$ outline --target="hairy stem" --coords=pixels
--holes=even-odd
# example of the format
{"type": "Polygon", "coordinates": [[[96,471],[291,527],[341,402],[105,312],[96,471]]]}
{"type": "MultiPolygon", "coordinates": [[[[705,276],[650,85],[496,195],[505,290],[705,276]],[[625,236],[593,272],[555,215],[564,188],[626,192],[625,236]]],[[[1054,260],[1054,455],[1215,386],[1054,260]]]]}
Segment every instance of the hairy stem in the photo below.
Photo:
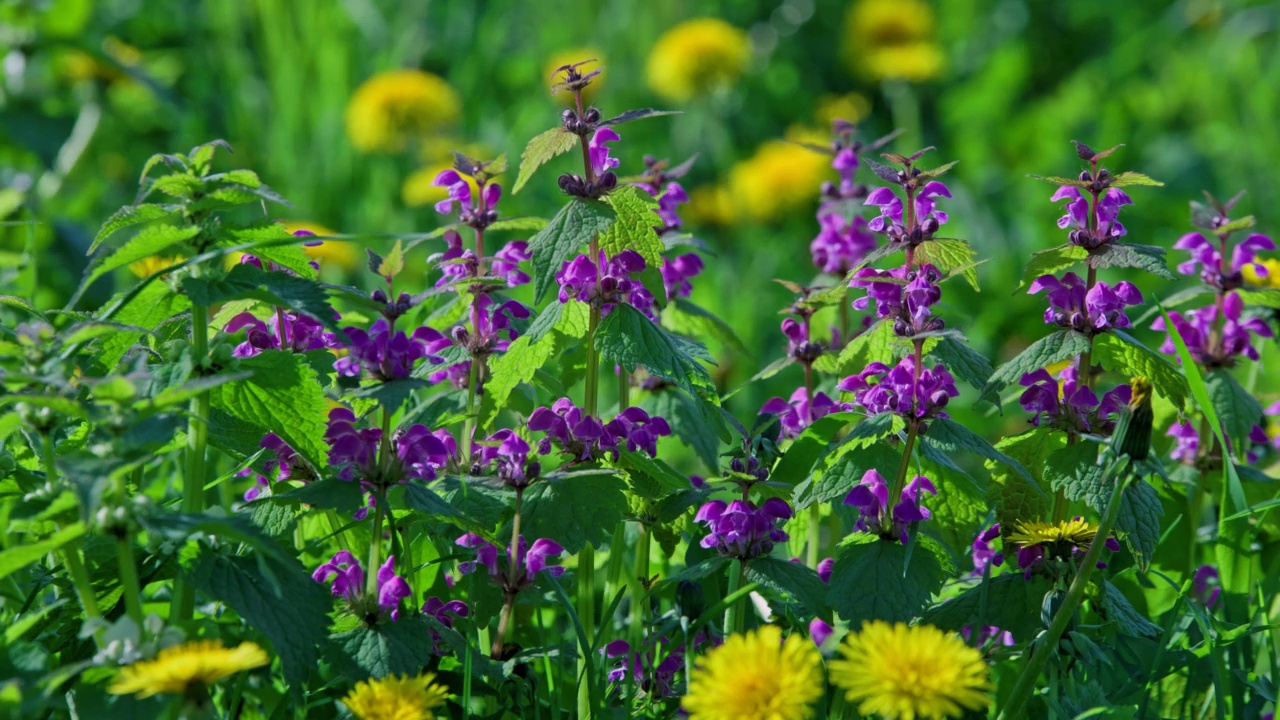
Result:
{"type": "Polygon", "coordinates": [[[500,659],[507,635],[511,628],[515,601],[518,591],[518,569],[520,561],[519,544],[521,529],[523,488],[517,486],[510,545],[508,551],[509,567],[507,585],[504,592],[504,604],[496,636],[492,645],[491,658],[500,659]]]}
{"type": "MultiPolygon", "coordinates": [[[[207,419],[210,412],[210,398],[208,392],[202,392],[191,400],[188,425],[188,438],[186,464],[183,480],[182,512],[186,514],[201,514],[204,509],[204,494],[208,432],[207,419]]],[[[208,356],[208,306],[193,303],[192,310],[192,346],[197,375],[201,370],[208,356]]],[[[191,619],[194,611],[194,588],[180,572],[175,582],[169,620],[179,622],[191,619]]]]}
{"type": "MultiPolygon", "coordinates": [[[[595,553],[594,547],[588,542],[578,553],[578,584],[577,611],[588,643],[593,643],[595,635],[595,581],[594,577],[595,553]]],[[[591,718],[595,712],[591,700],[591,690],[585,668],[593,659],[585,655],[580,655],[578,659],[578,673],[579,679],[577,699],[578,717],[582,719],[591,718]]]]}
{"type": "MultiPolygon", "coordinates": [[[[743,624],[742,605],[743,600],[739,598],[728,605],[725,610],[724,633],[725,638],[736,632],[740,632],[743,624]]],[[[726,597],[731,597],[738,591],[741,585],[741,579],[743,567],[743,560],[734,558],[730,564],[726,597]]]]}
{"type": "Polygon", "coordinates": [[[473,358],[470,364],[467,402],[462,437],[463,448],[462,453],[464,468],[469,468],[471,464],[473,437],[475,425],[475,404],[479,370],[477,361],[473,358]]]}
{"type": "Polygon", "coordinates": [[[648,601],[647,586],[650,572],[649,564],[651,533],[643,523],[637,523],[638,535],[631,583],[631,597],[629,627],[632,647],[638,648],[643,636],[643,628],[648,601]]]}
{"type": "MultiPolygon", "coordinates": [[[[61,551],[63,562],[72,581],[73,587],[88,619],[99,619],[103,617],[92,587],[92,583],[81,556],[80,541],[77,539],[67,544],[61,551]]],[[[44,469],[47,481],[52,485],[56,484],[58,476],[55,460],[56,459],[52,430],[43,434],[42,448],[44,469]]],[[[100,629],[94,637],[100,647],[102,633],[100,629]]]]}

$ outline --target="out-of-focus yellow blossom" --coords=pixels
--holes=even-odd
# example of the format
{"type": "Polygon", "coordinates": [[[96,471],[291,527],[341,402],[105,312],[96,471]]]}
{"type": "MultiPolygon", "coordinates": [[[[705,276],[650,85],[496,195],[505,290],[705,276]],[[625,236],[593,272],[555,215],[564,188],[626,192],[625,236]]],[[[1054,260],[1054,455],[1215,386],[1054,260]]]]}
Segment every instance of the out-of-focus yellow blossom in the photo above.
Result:
{"type": "Polygon", "coordinates": [[[358,720],[431,720],[435,717],[434,709],[444,704],[449,694],[446,687],[434,681],[436,677],[434,673],[427,673],[416,676],[394,675],[379,679],[370,679],[359,683],[342,701],[358,720]]]}
{"type": "Polygon", "coordinates": [[[439,76],[416,69],[403,69],[380,73],[365,81],[353,94],[346,109],[346,126],[349,139],[357,149],[368,152],[394,152],[404,149],[407,144],[455,121],[460,113],[461,101],[455,90],[439,76]]]}
{"type": "Polygon", "coordinates": [[[823,695],[824,687],[821,656],[812,642],[795,632],[784,639],[777,625],[765,625],[747,633],[729,635],[721,646],[708,651],[698,658],[682,707],[689,713],[690,720],[806,720],[814,715],[812,704],[823,695]]]}
{"type": "Polygon", "coordinates": [[[65,54],[60,61],[63,75],[69,79],[79,81],[97,78],[108,82],[131,81],[130,75],[121,68],[133,68],[139,66],[142,60],[141,51],[115,37],[106,37],[102,43],[102,53],[108,59],[102,59],[84,51],[74,50],[65,54]]]}
{"type": "Polygon", "coordinates": [[[850,7],[846,17],[846,42],[844,46],[845,59],[851,68],[872,80],[894,79],[918,82],[936,77],[943,68],[942,51],[936,41],[935,15],[931,6],[922,0],[857,0],[850,7]]]}
{"type": "MultiPolygon", "coordinates": [[[[353,270],[359,266],[362,254],[354,243],[342,241],[321,241],[319,245],[304,245],[303,249],[309,257],[320,262],[322,267],[328,264],[333,264],[348,270],[353,270]]],[[[320,224],[299,220],[293,220],[282,223],[288,232],[308,231],[317,236],[332,236],[338,233],[320,224]]]]}
{"type": "Polygon", "coordinates": [[[152,256],[134,262],[129,264],[129,268],[134,275],[140,278],[144,278],[174,265],[185,260],[185,257],[177,256],[152,256]]]}
{"type": "MultiPolygon", "coordinates": [[[[576,48],[554,53],[545,65],[543,77],[550,85],[557,82],[562,78],[556,72],[558,68],[594,59],[594,63],[582,66],[579,70],[585,73],[599,69],[604,70],[605,62],[603,53],[594,48],[576,48]]],[[[582,93],[585,102],[589,103],[596,95],[605,78],[605,72],[594,77],[582,93]]],[[[573,94],[567,90],[563,90],[552,96],[559,102],[567,104],[572,103],[573,94]]]]}
{"type": "Polygon", "coordinates": [[[108,689],[111,694],[134,694],[142,698],[160,694],[183,694],[196,685],[209,686],[223,677],[269,664],[270,658],[262,648],[251,642],[244,642],[234,648],[226,648],[218,640],[198,640],[161,650],[155,659],[139,661],[124,667],[108,689]]]}
{"type": "Polygon", "coordinates": [[[674,101],[685,101],[732,82],[742,74],[750,55],[750,43],[746,32],[717,18],[699,18],[686,21],[672,28],[659,38],[650,52],[647,67],[647,78],[650,88],[661,97],[674,101]]]}
{"type": "Polygon", "coordinates": [[[690,201],[684,213],[685,220],[697,224],[730,225],[734,220],[734,207],[728,191],[725,187],[717,185],[704,185],[690,191],[690,201]]]}
{"type": "Polygon", "coordinates": [[[803,128],[792,128],[786,135],[789,142],[782,140],[770,140],[761,145],[752,157],[738,163],[729,172],[726,185],[735,220],[769,221],[799,208],[816,203],[819,188],[823,180],[832,175],[829,156],[800,146],[795,142],[806,142],[825,146],[828,141],[827,133],[803,128]]]}
{"type": "Polygon", "coordinates": [[[871,106],[870,101],[863,95],[859,93],[851,93],[844,95],[826,95],[819,100],[816,113],[817,119],[823,127],[830,127],[835,120],[843,120],[854,124],[858,122],[869,114],[871,106]]]}
{"type": "MultiPolygon", "coordinates": [[[[433,186],[432,183],[439,173],[452,167],[452,162],[444,161],[425,167],[413,172],[403,181],[401,189],[402,200],[406,206],[415,208],[431,205],[445,199],[447,195],[447,187],[441,186],[433,186]]],[[[478,187],[472,178],[463,176],[470,188],[473,197],[478,197],[478,187]]]]}
{"type": "Polygon", "coordinates": [[[1268,272],[1267,276],[1260,276],[1252,263],[1243,265],[1242,274],[1247,284],[1255,287],[1280,289],[1280,259],[1270,259],[1256,258],[1255,262],[1265,267],[1268,272]]]}

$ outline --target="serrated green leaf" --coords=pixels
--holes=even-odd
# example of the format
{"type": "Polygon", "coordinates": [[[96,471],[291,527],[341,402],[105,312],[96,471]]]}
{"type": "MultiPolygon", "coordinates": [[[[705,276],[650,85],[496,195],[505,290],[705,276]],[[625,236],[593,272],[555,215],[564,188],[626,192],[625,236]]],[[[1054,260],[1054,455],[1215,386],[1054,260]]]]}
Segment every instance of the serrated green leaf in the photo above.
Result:
{"type": "Polygon", "coordinates": [[[119,248],[96,264],[91,268],[84,282],[90,284],[109,272],[160,253],[175,245],[186,242],[201,233],[198,227],[183,227],[165,224],[156,224],[142,229],[119,248]]]}
{"type": "Polygon", "coordinates": [[[251,170],[245,169],[237,169],[214,175],[205,177],[205,181],[218,181],[237,184],[250,188],[257,188],[262,187],[263,183],[257,173],[251,170]]]}
{"type": "Polygon", "coordinates": [[[1103,580],[1103,591],[1101,599],[1101,608],[1102,614],[1115,623],[1119,632],[1132,637],[1145,637],[1154,638],[1159,636],[1161,630],[1159,626],[1152,623],[1136,610],[1120,590],[1109,581],[1103,580]]]}
{"type": "Polygon", "coordinates": [[[915,257],[919,264],[932,264],[945,273],[952,270],[964,268],[962,275],[975,291],[980,291],[976,267],[976,253],[966,241],[953,238],[936,238],[918,245],[915,257]]]}
{"type": "Polygon", "coordinates": [[[809,614],[831,621],[831,613],[826,601],[828,588],[814,570],[803,565],[767,556],[763,556],[745,563],[743,570],[744,579],[790,596],[800,603],[809,614]]]}
{"type": "Polygon", "coordinates": [[[393,279],[404,269],[404,251],[402,241],[398,238],[391,252],[386,257],[382,258],[377,269],[377,273],[390,282],[393,279]]]}
{"type": "Polygon", "coordinates": [[[895,541],[886,541],[877,538],[870,542],[846,545],[837,555],[830,579],[827,601],[851,627],[858,627],[865,621],[909,622],[928,604],[933,594],[941,589],[945,576],[938,556],[925,547],[917,547],[907,565],[907,548],[895,541]]]}
{"type": "Polygon", "coordinates": [[[1121,374],[1125,378],[1143,376],[1150,380],[1155,391],[1169,400],[1178,408],[1183,408],[1189,391],[1187,381],[1172,363],[1131,336],[1121,330],[1113,330],[1094,337],[1092,360],[1102,365],[1104,369],[1121,374]]]}
{"type": "Polygon", "coordinates": [[[277,486],[277,490],[269,499],[252,503],[267,502],[280,505],[294,506],[303,504],[323,509],[331,509],[351,513],[364,505],[364,494],[358,482],[345,480],[330,475],[297,488],[287,490],[281,486],[277,486]]]}
{"type": "Polygon", "coordinates": [[[328,411],[328,402],[313,370],[304,357],[285,351],[269,350],[252,357],[240,359],[239,370],[253,372],[253,376],[246,380],[226,384],[210,390],[211,406],[235,417],[278,435],[315,468],[327,468],[328,443],[324,440],[328,411]]]}
{"type": "Polygon", "coordinates": [[[1068,330],[1061,330],[1053,333],[1035,342],[1014,358],[997,369],[981,392],[983,398],[998,401],[999,394],[1006,385],[1019,381],[1023,375],[1046,367],[1060,361],[1076,357],[1089,350],[1090,346],[1088,338],[1081,334],[1068,330]]]}
{"type": "Polygon", "coordinates": [[[487,230],[492,231],[516,230],[525,231],[539,231],[546,227],[548,223],[546,219],[539,217],[517,217],[515,218],[505,218],[492,223],[488,226],[487,230]]]}
{"type": "Polygon", "coordinates": [[[604,360],[623,366],[628,372],[634,372],[637,367],[643,367],[652,375],[674,383],[700,398],[709,392],[714,392],[714,385],[706,369],[698,360],[711,360],[702,344],[668,333],[632,306],[620,303],[614,306],[613,310],[598,326],[595,340],[596,346],[604,360]]]}
{"type": "Polygon", "coordinates": [[[848,342],[836,357],[829,353],[820,356],[813,367],[821,372],[842,376],[858,373],[872,362],[892,363],[895,358],[895,347],[905,347],[903,342],[893,333],[893,323],[881,319],[848,342]]]}
{"type": "Polygon", "coordinates": [[[261,633],[270,641],[282,663],[286,682],[303,683],[320,657],[320,644],[325,641],[332,598],[323,586],[311,580],[305,569],[294,560],[276,561],[254,557],[234,557],[206,554],[193,572],[194,584],[204,593],[226,604],[251,628],[261,633]]]}
{"type": "Polygon", "coordinates": [[[942,337],[929,353],[934,356],[954,375],[979,391],[986,386],[994,371],[989,360],[966,343],[953,337],[942,337]]]}
{"type": "MultiPolygon", "coordinates": [[[[1103,469],[1097,463],[1098,446],[1090,442],[1080,442],[1055,451],[1047,457],[1043,473],[1045,479],[1053,489],[1073,501],[1082,502],[1101,515],[1106,511],[1116,480],[1105,476],[1103,469]]],[[[1124,492],[1114,528],[1116,533],[1126,541],[1139,567],[1145,569],[1149,565],[1161,532],[1160,521],[1164,511],[1156,491],[1144,482],[1134,482],[1124,492]]]]}
{"type": "Polygon", "coordinates": [[[797,510],[802,510],[816,503],[836,502],[842,500],[854,486],[858,485],[866,472],[874,469],[885,477],[892,477],[901,462],[901,450],[893,448],[886,443],[877,443],[865,449],[844,454],[837,459],[819,476],[815,474],[808,480],[797,485],[792,495],[797,510]]]}
{"type": "Polygon", "coordinates": [[[570,150],[578,144],[579,139],[577,135],[568,132],[561,127],[556,127],[539,134],[530,140],[521,155],[521,165],[512,191],[517,194],[541,165],[553,158],[570,150]]]}
{"type": "Polygon", "coordinates": [[[528,241],[534,270],[535,302],[540,302],[555,283],[555,275],[565,263],[578,255],[594,236],[605,232],[614,221],[616,216],[611,208],[598,200],[574,197],[558,212],[546,226],[528,241]]]}
{"type": "MultiPolygon", "coordinates": [[[[151,282],[109,317],[116,322],[150,331],[165,321],[190,309],[190,303],[186,296],[175,292],[168,284],[161,282],[151,282]]],[[[107,367],[115,367],[128,351],[143,336],[142,332],[121,331],[103,339],[98,359],[107,367]]],[[[106,307],[112,307],[116,302],[114,298],[106,307]]]]}
{"type": "Polygon", "coordinates": [[[1241,289],[1236,292],[1246,304],[1263,306],[1275,309],[1280,309],[1280,289],[1241,289]]]}
{"type": "Polygon", "coordinates": [[[1050,497],[1041,489],[1046,483],[1042,474],[1048,456],[1065,445],[1065,436],[1061,433],[1054,433],[1040,429],[1033,429],[1021,434],[1004,438],[996,444],[997,449],[1017,459],[1032,471],[1035,482],[1028,481],[1002,464],[990,460],[984,463],[991,474],[992,482],[987,495],[996,512],[996,518],[1006,535],[1011,532],[1018,521],[1036,520],[1047,516],[1050,510],[1050,497]]]}
{"type": "Polygon", "coordinates": [[[221,244],[228,247],[252,244],[241,250],[264,261],[274,263],[295,273],[304,278],[311,279],[318,277],[318,270],[311,265],[311,259],[301,247],[302,238],[296,238],[279,223],[273,220],[264,220],[242,225],[225,224],[220,232],[221,244]],[[289,241],[284,244],[278,244],[282,241],[289,241]]]}
{"type": "Polygon", "coordinates": [[[157,191],[175,198],[186,199],[191,197],[204,189],[205,185],[204,181],[197,177],[183,173],[174,173],[154,179],[148,189],[148,194],[152,191],[157,191]]]}
{"type": "Polygon", "coordinates": [[[1165,184],[1155,180],[1144,174],[1131,171],[1126,171],[1113,176],[1110,181],[1110,185],[1117,188],[1129,186],[1162,186],[1165,184]]]}
{"type": "Polygon", "coordinates": [[[540,482],[528,492],[524,502],[526,527],[522,532],[532,540],[543,537],[554,539],[564,547],[567,553],[575,553],[588,544],[595,546],[603,543],[627,514],[629,508],[624,491],[625,484],[609,471],[602,470],[600,474],[557,479],[540,482]]]}
{"type": "Polygon", "coordinates": [[[490,423],[505,403],[511,392],[522,382],[529,382],[546,361],[552,356],[558,341],[565,339],[579,339],[587,335],[589,320],[589,310],[587,304],[577,301],[567,303],[551,303],[530,326],[527,332],[511,343],[506,352],[489,360],[490,377],[486,383],[483,413],[486,424],[490,423]]]}
{"type": "Polygon", "coordinates": [[[642,405],[651,415],[664,418],[672,428],[673,435],[693,450],[714,475],[718,470],[720,446],[717,418],[704,410],[700,405],[706,405],[703,401],[679,389],[668,387],[653,391],[642,405]]]}
{"type": "Polygon", "coordinates": [[[1040,276],[1047,274],[1055,274],[1064,269],[1072,266],[1078,262],[1087,258],[1089,254],[1086,249],[1077,245],[1066,244],[1034,253],[1025,268],[1021,282],[1014,292],[1016,294],[1040,276]]]}
{"type": "Polygon", "coordinates": [[[182,286],[192,302],[208,306],[236,299],[251,298],[275,306],[288,308],[311,317],[335,333],[342,333],[336,322],[337,314],[329,304],[326,291],[316,282],[281,272],[264,270],[250,264],[238,264],[222,277],[201,277],[184,279],[182,286]]]}
{"type": "Polygon", "coordinates": [[[948,418],[937,418],[930,421],[922,440],[949,454],[961,449],[972,452],[987,460],[991,460],[1005,465],[1021,476],[1026,481],[1035,484],[1035,479],[1018,460],[1002,452],[967,427],[948,418]]]}
{"type": "Polygon", "coordinates": [[[1262,405],[1254,395],[1245,390],[1227,370],[1217,369],[1208,373],[1204,380],[1211,401],[1225,433],[1234,442],[1236,447],[1248,445],[1247,437],[1255,425],[1264,425],[1262,405]]]}
{"type": "Polygon", "coordinates": [[[599,247],[610,259],[625,250],[633,250],[641,255],[649,268],[657,269],[662,263],[663,244],[655,229],[657,201],[645,191],[633,185],[623,185],[611,192],[605,200],[615,213],[616,219],[599,237],[599,247]]]}
{"type": "Polygon", "coordinates": [[[997,627],[1012,634],[1017,643],[1028,641],[1043,629],[1039,619],[1043,597],[1051,588],[1048,580],[1038,574],[1026,579],[1021,572],[1010,572],[989,579],[957,596],[931,608],[924,613],[922,621],[944,630],[959,632],[966,627],[997,627]]]}
{"type": "Polygon", "coordinates": [[[332,636],[343,657],[348,658],[362,674],[376,678],[383,678],[393,674],[417,674],[432,661],[433,647],[430,641],[430,628],[416,612],[406,614],[394,622],[383,622],[371,627],[363,625],[353,630],[332,636]]]}
{"type": "Polygon", "coordinates": [[[1092,252],[1085,262],[1090,266],[1098,270],[1113,267],[1133,267],[1141,269],[1163,278],[1172,280],[1179,278],[1168,267],[1164,248],[1153,246],[1119,242],[1104,246],[1092,252]]]}
{"type": "Polygon", "coordinates": [[[1214,232],[1220,236],[1254,227],[1256,223],[1255,217],[1251,215],[1235,219],[1215,229],[1214,232]]]}
{"type": "Polygon", "coordinates": [[[116,232],[124,228],[176,215],[180,208],[178,205],[160,204],[142,204],[123,207],[112,215],[105,221],[88,249],[87,254],[91,254],[99,247],[102,242],[116,232]]]}

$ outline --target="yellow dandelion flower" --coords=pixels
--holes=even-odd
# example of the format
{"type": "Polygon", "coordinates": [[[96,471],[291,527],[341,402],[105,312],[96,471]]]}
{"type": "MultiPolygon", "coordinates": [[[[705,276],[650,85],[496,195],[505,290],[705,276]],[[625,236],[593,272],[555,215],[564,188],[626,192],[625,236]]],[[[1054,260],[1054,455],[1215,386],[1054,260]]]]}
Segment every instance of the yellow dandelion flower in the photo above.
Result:
{"type": "Polygon", "coordinates": [[[400,676],[392,675],[382,679],[371,679],[359,683],[342,701],[358,720],[432,720],[435,716],[433,710],[444,704],[449,694],[445,686],[433,683],[435,676],[432,672],[415,676],[400,676]]]}
{"type": "MultiPolygon", "coordinates": [[[[553,77],[558,68],[594,59],[595,63],[582,66],[579,70],[585,74],[597,69],[603,70],[601,74],[592,79],[590,84],[582,91],[584,102],[590,103],[599,91],[607,73],[604,55],[598,48],[582,48],[569,49],[555,53],[550,57],[544,68],[543,79],[549,82],[557,82],[561,80],[562,76],[553,77]]],[[[553,96],[559,102],[571,105],[573,96],[569,90],[562,90],[553,96]]]]}
{"type": "Polygon", "coordinates": [[[130,271],[136,276],[140,278],[145,278],[155,273],[168,268],[187,259],[185,257],[177,256],[152,256],[134,262],[129,264],[130,271]]]}
{"type": "Polygon", "coordinates": [[[1070,520],[1056,523],[1032,522],[1018,522],[1009,538],[1013,542],[1023,547],[1029,547],[1042,544],[1066,543],[1078,547],[1087,547],[1094,539],[1097,533],[1098,527],[1080,518],[1070,520]]]}
{"type": "Polygon", "coordinates": [[[935,15],[930,5],[922,0],[858,0],[850,6],[846,19],[845,59],[852,69],[873,80],[896,79],[917,82],[931,79],[940,73],[943,63],[942,52],[935,39],[935,15]]]}
{"type": "Polygon", "coordinates": [[[750,43],[746,32],[717,18],[699,18],[686,21],[670,29],[658,39],[650,53],[647,65],[647,78],[650,88],[661,97],[674,101],[684,101],[731,83],[741,75],[745,68],[750,55],[750,43]]]}
{"type": "MultiPolygon", "coordinates": [[[[727,180],[727,192],[734,206],[735,218],[740,221],[768,221],[815,202],[818,188],[823,180],[832,175],[829,156],[783,140],[771,140],[761,145],[754,155],[731,168],[727,180]]],[[[826,133],[796,128],[788,132],[788,139],[826,145],[829,139],[826,133]]]]}
{"type": "Polygon", "coordinates": [[[766,625],[748,633],[731,635],[721,646],[700,657],[692,676],[690,686],[681,704],[693,720],[805,720],[813,715],[812,705],[824,692],[821,657],[812,642],[798,634],[793,634],[784,641],[778,626],[766,625]]]}
{"type": "Polygon", "coordinates": [[[224,647],[218,640],[198,640],[161,650],[155,659],[136,662],[123,668],[108,689],[112,694],[135,694],[143,699],[158,694],[182,694],[197,685],[209,686],[220,679],[239,672],[267,665],[271,660],[262,648],[251,642],[244,642],[234,648],[224,647]]]}
{"type": "Polygon", "coordinates": [[[871,106],[870,100],[860,93],[850,93],[845,95],[826,95],[819,100],[816,112],[816,118],[823,127],[831,127],[835,120],[842,120],[854,123],[858,122],[869,114],[871,106]]]}
{"type": "Polygon", "coordinates": [[[685,216],[686,220],[694,224],[730,225],[734,220],[735,212],[733,202],[727,189],[722,186],[705,185],[694,189],[690,193],[690,199],[685,216]]]}
{"type": "Polygon", "coordinates": [[[859,632],[850,634],[840,646],[842,657],[828,663],[831,682],[844,690],[847,701],[858,703],[858,712],[891,720],[942,719],[961,716],[965,710],[980,710],[989,706],[991,685],[988,669],[979,651],[966,645],[959,636],[928,625],[909,626],[902,623],[890,625],[880,620],[864,624],[859,632]]]}
{"type": "MultiPolygon", "coordinates": [[[[352,270],[358,267],[362,258],[362,254],[353,242],[337,241],[321,241],[319,245],[304,245],[303,249],[309,257],[320,262],[323,266],[330,263],[335,264],[347,270],[352,270]]],[[[291,233],[306,231],[318,236],[330,236],[338,234],[334,231],[320,224],[302,220],[283,221],[284,229],[291,233]]]]}
{"type": "Polygon", "coordinates": [[[1253,264],[1243,265],[1242,272],[1245,282],[1249,285],[1264,288],[1275,288],[1280,289],[1280,259],[1270,259],[1256,258],[1255,262],[1263,266],[1268,274],[1264,276],[1260,276],[1253,264]]]}
{"type": "Polygon", "coordinates": [[[379,73],[366,81],[353,93],[346,110],[346,123],[348,138],[357,149],[368,152],[386,151],[391,152],[402,150],[408,143],[455,121],[460,113],[461,101],[455,90],[439,76],[416,69],[404,69],[379,73]]]}
{"type": "MultiPolygon", "coordinates": [[[[401,189],[401,199],[407,207],[422,207],[434,204],[448,197],[448,188],[441,186],[432,186],[433,181],[439,173],[453,166],[451,161],[444,161],[420,169],[412,173],[403,181],[401,189]]],[[[478,196],[478,187],[472,178],[463,176],[471,189],[473,198],[478,196]]]]}

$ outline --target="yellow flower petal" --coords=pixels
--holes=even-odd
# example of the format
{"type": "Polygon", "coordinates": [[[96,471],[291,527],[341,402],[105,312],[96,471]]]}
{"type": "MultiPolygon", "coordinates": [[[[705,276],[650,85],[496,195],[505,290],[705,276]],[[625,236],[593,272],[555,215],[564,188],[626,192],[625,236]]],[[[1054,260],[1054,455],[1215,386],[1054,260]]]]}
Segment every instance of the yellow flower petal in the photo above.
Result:
{"type": "Polygon", "coordinates": [[[432,672],[415,676],[404,675],[400,676],[392,675],[382,679],[372,679],[359,683],[342,701],[358,720],[432,720],[435,708],[443,705],[449,694],[443,685],[433,683],[435,676],[432,672]]]}
{"type": "Polygon", "coordinates": [[[461,102],[455,90],[439,76],[416,69],[404,69],[381,73],[370,78],[355,91],[346,108],[346,126],[349,139],[356,148],[368,152],[394,152],[404,149],[409,142],[421,139],[432,131],[455,122],[460,112],[461,102]]]}
{"type": "Polygon", "coordinates": [[[821,657],[812,642],[799,634],[792,634],[784,641],[778,626],[766,625],[748,633],[731,635],[721,646],[711,650],[699,658],[687,693],[682,702],[691,720],[805,720],[813,715],[813,704],[824,692],[821,657]]]}
{"type": "Polygon", "coordinates": [[[218,640],[198,640],[161,650],[155,659],[136,662],[123,668],[109,688],[109,692],[115,694],[135,694],[143,698],[159,694],[182,694],[195,684],[209,686],[223,677],[269,664],[270,658],[262,648],[251,642],[245,642],[234,648],[224,647],[218,640]]]}
{"type": "Polygon", "coordinates": [[[699,18],[686,21],[672,28],[660,37],[651,51],[647,65],[647,77],[650,88],[660,96],[673,101],[684,101],[731,83],[741,75],[745,68],[750,55],[750,43],[746,32],[717,18],[699,18]]]}

